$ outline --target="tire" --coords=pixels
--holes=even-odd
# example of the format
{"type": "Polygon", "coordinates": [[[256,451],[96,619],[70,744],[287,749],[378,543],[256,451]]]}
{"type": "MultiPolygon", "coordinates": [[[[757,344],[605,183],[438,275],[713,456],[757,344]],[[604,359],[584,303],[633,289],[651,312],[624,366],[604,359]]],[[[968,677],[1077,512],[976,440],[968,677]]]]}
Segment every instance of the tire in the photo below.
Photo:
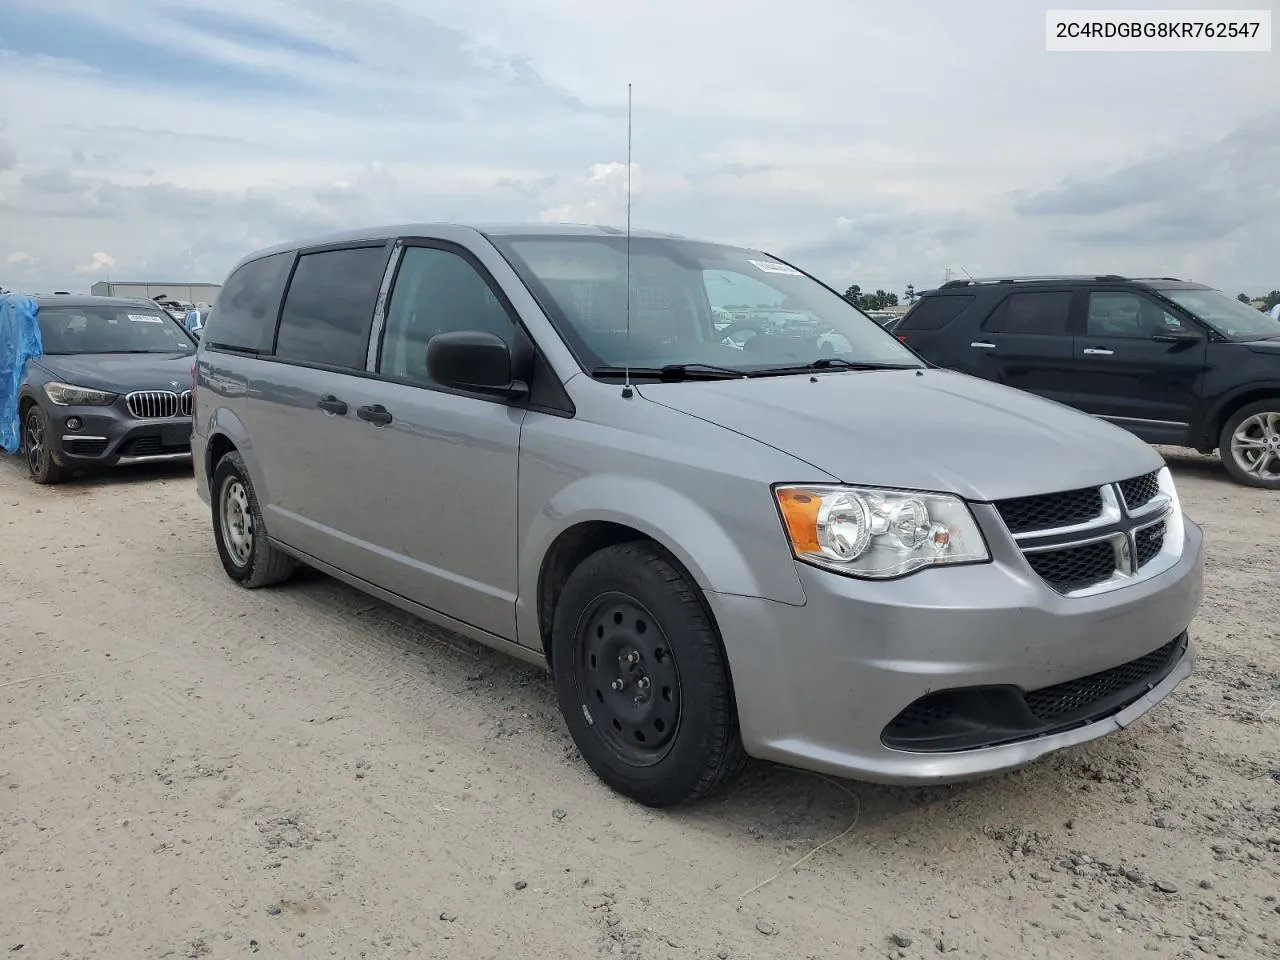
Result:
{"type": "Polygon", "coordinates": [[[1249,404],[1234,412],[1224,424],[1218,439],[1218,448],[1222,462],[1233,479],[1242,484],[1268,489],[1280,489],[1280,397],[1249,404]],[[1250,466],[1256,465],[1258,457],[1265,457],[1261,473],[1250,470],[1250,466]],[[1236,437],[1237,432],[1242,434],[1241,438],[1250,444],[1244,447],[1236,437]]]}
{"type": "Polygon", "coordinates": [[[288,579],[297,569],[297,561],[271,544],[267,537],[261,511],[243,459],[239,453],[233,451],[223,456],[215,468],[211,485],[211,509],[215,540],[220,558],[228,576],[243,587],[254,589],[280,583],[288,579]]]}
{"type": "Polygon", "coordinates": [[[632,542],[607,547],[589,556],[570,574],[554,611],[552,634],[552,661],[557,696],[568,728],[587,765],[612,789],[648,807],[671,807],[704,798],[732,778],[746,761],[723,646],[697,587],[654,543],[632,542]]]}
{"type": "Polygon", "coordinates": [[[23,438],[22,447],[31,479],[38,484],[47,485],[58,483],[65,479],[66,471],[54,461],[50,448],[53,442],[52,429],[47,415],[38,403],[33,403],[27,410],[23,418],[23,438]]]}

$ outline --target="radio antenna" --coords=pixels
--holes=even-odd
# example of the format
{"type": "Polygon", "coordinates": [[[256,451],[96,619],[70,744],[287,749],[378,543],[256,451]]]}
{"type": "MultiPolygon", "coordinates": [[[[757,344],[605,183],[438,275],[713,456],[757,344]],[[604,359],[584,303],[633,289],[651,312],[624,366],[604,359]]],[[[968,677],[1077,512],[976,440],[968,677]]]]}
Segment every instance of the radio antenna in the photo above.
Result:
{"type": "Polygon", "coordinates": [[[626,325],[626,354],[624,362],[624,383],[622,394],[623,398],[632,398],[633,392],[630,377],[631,313],[631,217],[632,195],[632,85],[629,81],[627,101],[627,159],[626,182],[626,237],[625,241],[626,279],[625,321],[626,325]]]}

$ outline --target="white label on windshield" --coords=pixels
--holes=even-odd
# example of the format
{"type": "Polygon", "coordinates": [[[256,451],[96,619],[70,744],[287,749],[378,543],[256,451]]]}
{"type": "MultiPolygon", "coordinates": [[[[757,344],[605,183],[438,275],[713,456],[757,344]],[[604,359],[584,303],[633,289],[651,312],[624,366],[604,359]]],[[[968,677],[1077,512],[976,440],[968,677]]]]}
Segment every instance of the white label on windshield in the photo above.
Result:
{"type": "Polygon", "coordinates": [[[775,262],[755,260],[750,260],[751,263],[763,272],[774,274],[790,275],[795,276],[803,276],[801,272],[787,265],[775,262]]]}
{"type": "Polygon", "coordinates": [[[162,323],[165,321],[160,316],[152,315],[140,315],[128,314],[128,320],[135,322],[158,323],[162,323]]]}

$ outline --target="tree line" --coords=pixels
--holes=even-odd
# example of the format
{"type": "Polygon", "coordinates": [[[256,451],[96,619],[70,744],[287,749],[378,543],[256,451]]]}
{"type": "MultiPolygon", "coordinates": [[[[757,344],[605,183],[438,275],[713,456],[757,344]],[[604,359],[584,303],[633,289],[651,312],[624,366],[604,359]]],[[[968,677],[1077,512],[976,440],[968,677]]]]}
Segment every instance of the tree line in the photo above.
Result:
{"type": "Polygon", "coordinates": [[[1260,297],[1250,297],[1243,293],[1238,294],[1237,298],[1241,303],[1250,304],[1257,300],[1261,300],[1263,305],[1261,309],[1265,311],[1269,311],[1280,303],[1280,290],[1273,290],[1264,296],[1260,297]]]}

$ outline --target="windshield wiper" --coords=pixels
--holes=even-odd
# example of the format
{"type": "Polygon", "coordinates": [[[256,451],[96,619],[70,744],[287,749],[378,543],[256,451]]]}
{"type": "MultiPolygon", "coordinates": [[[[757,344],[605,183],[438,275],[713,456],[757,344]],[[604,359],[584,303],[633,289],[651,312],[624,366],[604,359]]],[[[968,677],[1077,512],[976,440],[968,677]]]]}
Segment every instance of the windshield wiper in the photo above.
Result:
{"type": "Polygon", "coordinates": [[[917,365],[892,364],[854,361],[838,357],[823,357],[806,364],[772,367],[752,370],[753,375],[780,375],[809,372],[814,370],[843,369],[869,371],[923,369],[917,365]]]}
{"type": "Polygon", "coordinates": [[[595,367],[591,372],[592,377],[624,377],[628,375],[646,379],[656,378],[666,382],[676,382],[695,379],[709,380],[736,379],[747,378],[753,374],[747,371],[700,363],[667,364],[661,367],[634,366],[630,367],[611,365],[595,367]]]}

